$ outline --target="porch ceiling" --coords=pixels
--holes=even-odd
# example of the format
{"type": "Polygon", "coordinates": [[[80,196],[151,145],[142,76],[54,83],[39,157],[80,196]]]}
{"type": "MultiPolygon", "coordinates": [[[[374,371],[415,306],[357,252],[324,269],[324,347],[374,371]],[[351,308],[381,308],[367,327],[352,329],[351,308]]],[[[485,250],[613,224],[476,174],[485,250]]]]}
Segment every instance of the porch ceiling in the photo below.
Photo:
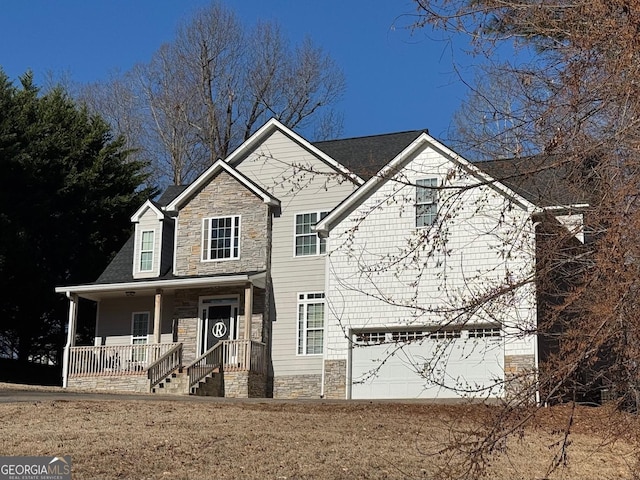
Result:
{"type": "Polygon", "coordinates": [[[266,272],[258,272],[258,273],[185,278],[159,279],[111,284],[90,284],[60,287],[56,287],[55,292],[66,294],[74,294],[80,297],[95,301],[107,298],[112,298],[132,296],[153,296],[157,289],[162,289],[164,293],[171,294],[178,290],[188,288],[198,288],[214,286],[241,286],[250,283],[259,288],[265,288],[266,272]]]}

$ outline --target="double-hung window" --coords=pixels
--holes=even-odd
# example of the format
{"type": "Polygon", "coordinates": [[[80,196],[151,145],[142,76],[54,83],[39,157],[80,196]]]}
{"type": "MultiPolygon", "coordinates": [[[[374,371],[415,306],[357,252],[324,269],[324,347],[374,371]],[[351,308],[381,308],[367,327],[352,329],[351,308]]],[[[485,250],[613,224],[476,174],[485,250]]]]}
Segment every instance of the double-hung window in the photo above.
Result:
{"type": "Polygon", "coordinates": [[[424,227],[433,225],[436,219],[438,203],[438,179],[434,178],[427,179],[420,179],[416,181],[416,227],[424,227]]]}
{"type": "Polygon", "coordinates": [[[320,237],[311,229],[329,213],[325,211],[315,212],[296,214],[295,219],[295,256],[304,256],[326,254],[326,239],[320,237]]]}
{"type": "MultiPolygon", "coordinates": [[[[134,312],[132,318],[132,344],[137,345],[148,344],[148,337],[150,313],[148,312],[134,312]]],[[[146,351],[142,349],[134,349],[132,356],[132,360],[136,362],[146,361],[146,351]]]]}
{"type": "Polygon", "coordinates": [[[301,355],[323,354],[324,322],[324,317],[325,297],[324,293],[307,293],[298,295],[298,342],[297,353],[301,355]]]}
{"type": "Polygon", "coordinates": [[[229,216],[225,217],[216,217],[203,219],[203,248],[202,259],[208,261],[238,259],[240,255],[240,247],[239,243],[240,233],[240,216],[229,216]]]}
{"type": "Polygon", "coordinates": [[[153,230],[146,230],[141,232],[140,249],[140,260],[139,269],[141,272],[145,272],[153,270],[154,232],[153,230]]]}

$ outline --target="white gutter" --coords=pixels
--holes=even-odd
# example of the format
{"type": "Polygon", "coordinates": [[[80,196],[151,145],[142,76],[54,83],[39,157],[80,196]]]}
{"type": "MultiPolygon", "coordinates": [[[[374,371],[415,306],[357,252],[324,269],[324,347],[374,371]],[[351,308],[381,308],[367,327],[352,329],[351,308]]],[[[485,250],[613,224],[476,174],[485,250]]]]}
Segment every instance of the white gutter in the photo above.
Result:
{"type": "Polygon", "coordinates": [[[579,204],[575,204],[561,205],[542,207],[538,207],[543,210],[558,211],[562,211],[566,210],[568,211],[585,209],[591,206],[590,204],[586,203],[579,204]]]}

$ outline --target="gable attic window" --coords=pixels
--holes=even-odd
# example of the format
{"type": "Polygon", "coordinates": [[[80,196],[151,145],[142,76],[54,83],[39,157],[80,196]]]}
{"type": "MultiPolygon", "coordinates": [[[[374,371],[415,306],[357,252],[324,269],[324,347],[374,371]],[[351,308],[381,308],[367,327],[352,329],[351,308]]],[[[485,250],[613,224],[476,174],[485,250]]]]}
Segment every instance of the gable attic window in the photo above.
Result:
{"type": "Polygon", "coordinates": [[[321,212],[315,212],[296,214],[295,219],[295,256],[300,256],[321,255],[326,253],[326,239],[320,237],[311,229],[321,220],[328,215],[326,210],[321,212]]]}
{"type": "Polygon", "coordinates": [[[219,217],[205,218],[203,221],[203,232],[202,261],[213,261],[239,259],[240,216],[229,216],[227,217],[219,217]]]}
{"type": "Polygon", "coordinates": [[[154,242],[155,232],[152,230],[146,230],[141,232],[140,253],[140,259],[139,270],[143,272],[153,271],[153,260],[154,242]]]}
{"type": "Polygon", "coordinates": [[[433,225],[435,222],[437,213],[438,193],[437,189],[438,185],[438,179],[434,178],[430,178],[428,179],[420,179],[416,181],[416,228],[425,227],[433,225]]]}

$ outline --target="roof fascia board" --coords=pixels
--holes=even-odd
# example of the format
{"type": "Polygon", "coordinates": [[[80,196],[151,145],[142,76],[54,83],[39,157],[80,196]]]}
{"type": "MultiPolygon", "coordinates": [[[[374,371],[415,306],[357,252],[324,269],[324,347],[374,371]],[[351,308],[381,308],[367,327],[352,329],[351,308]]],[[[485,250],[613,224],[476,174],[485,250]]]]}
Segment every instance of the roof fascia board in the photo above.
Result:
{"type": "Polygon", "coordinates": [[[530,202],[496,180],[428,134],[424,131],[409,145],[375,175],[340,204],[315,226],[315,231],[322,236],[327,236],[329,231],[340,221],[383,184],[389,180],[403,168],[415,152],[426,145],[430,145],[434,149],[469,171],[473,175],[483,183],[496,189],[503,195],[511,198],[522,205],[527,210],[533,210],[537,207],[530,202]]]}
{"type": "Polygon", "coordinates": [[[158,220],[161,220],[165,218],[165,214],[159,209],[156,206],[151,200],[147,200],[132,216],[130,220],[134,223],[138,223],[140,219],[147,209],[151,209],[155,213],[158,220]]]}
{"type": "Polygon", "coordinates": [[[145,281],[140,281],[120,283],[104,284],[89,284],[59,287],[54,288],[56,293],[94,294],[101,293],[109,293],[128,290],[149,290],[161,288],[197,287],[218,284],[240,284],[250,282],[263,282],[265,277],[265,273],[259,273],[252,275],[246,274],[240,275],[211,277],[206,277],[145,281]]]}
{"type": "Polygon", "coordinates": [[[363,179],[329,156],[292,130],[285,126],[276,119],[272,117],[248,139],[225,159],[228,164],[235,165],[242,161],[246,156],[249,153],[267,137],[275,131],[279,131],[331,167],[359,186],[365,183],[363,179]]]}
{"type": "Polygon", "coordinates": [[[176,211],[199,189],[212,177],[222,169],[263,200],[264,203],[273,206],[277,206],[280,204],[279,200],[261,189],[230,165],[224,161],[219,159],[212,165],[183,191],[183,192],[167,205],[166,211],[176,211]]]}

